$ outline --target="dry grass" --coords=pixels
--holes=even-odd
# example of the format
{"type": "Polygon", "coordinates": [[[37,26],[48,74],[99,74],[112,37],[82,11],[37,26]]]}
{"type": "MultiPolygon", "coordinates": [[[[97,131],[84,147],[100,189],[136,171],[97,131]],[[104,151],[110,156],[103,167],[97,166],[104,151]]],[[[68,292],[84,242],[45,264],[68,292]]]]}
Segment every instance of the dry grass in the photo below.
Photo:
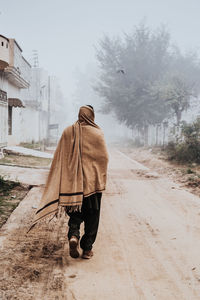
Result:
{"type": "Polygon", "coordinates": [[[0,159],[0,164],[5,164],[21,166],[32,167],[48,167],[50,164],[52,160],[53,159],[47,158],[43,158],[30,156],[22,155],[6,154],[4,158],[0,159]]]}

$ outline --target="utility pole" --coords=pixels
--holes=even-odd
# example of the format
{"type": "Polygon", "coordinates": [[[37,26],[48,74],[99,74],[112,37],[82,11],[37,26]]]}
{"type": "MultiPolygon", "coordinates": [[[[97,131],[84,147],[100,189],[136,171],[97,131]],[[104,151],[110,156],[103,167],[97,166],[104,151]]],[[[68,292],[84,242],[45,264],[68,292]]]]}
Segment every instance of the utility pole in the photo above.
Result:
{"type": "Polygon", "coordinates": [[[33,66],[34,68],[38,68],[39,66],[38,51],[36,50],[32,50],[33,54],[33,66]]]}
{"type": "Polygon", "coordinates": [[[50,76],[48,76],[48,109],[47,124],[47,145],[49,145],[50,139],[50,76]]]}
{"type": "MultiPolygon", "coordinates": [[[[47,86],[45,85],[41,86],[40,85],[39,94],[39,143],[40,149],[41,151],[41,115],[42,107],[43,89],[47,86]]],[[[44,151],[44,137],[42,140],[43,140],[42,147],[42,151],[44,151]]]]}

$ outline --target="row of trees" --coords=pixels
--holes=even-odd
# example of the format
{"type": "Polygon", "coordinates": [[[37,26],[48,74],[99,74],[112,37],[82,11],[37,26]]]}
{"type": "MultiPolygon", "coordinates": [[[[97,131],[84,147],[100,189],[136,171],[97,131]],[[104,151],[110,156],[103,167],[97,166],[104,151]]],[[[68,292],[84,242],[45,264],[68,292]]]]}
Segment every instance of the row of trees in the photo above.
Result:
{"type": "Polygon", "coordinates": [[[99,80],[95,87],[99,95],[104,98],[104,103],[103,110],[105,113],[114,112],[119,121],[123,122],[130,128],[144,128],[150,124],[154,125],[162,122],[175,114],[177,126],[180,124],[182,114],[190,105],[190,101],[192,97],[197,97],[200,91],[200,65],[198,56],[194,53],[183,54],[177,47],[172,45],[169,32],[162,26],[155,31],[150,30],[146,25],[141,24],[130,34],[126,34],[122,37],[112,38],[106,36],[101,40],[96,52],[100,68],[100,73],[99,80]]]}

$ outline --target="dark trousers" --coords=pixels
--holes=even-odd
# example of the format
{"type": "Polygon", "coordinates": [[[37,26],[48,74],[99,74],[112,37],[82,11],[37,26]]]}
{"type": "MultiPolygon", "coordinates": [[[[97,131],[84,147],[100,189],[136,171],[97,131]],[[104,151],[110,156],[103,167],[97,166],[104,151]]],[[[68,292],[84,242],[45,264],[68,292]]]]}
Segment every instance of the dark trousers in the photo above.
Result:
{"type": "Polygon", "coordinates": [[[97,193],[85,198],[83,198],[82,209],[81,207],[81,212],[67,212],[70,218],[68,223],[69,229],[68,234],[68,238],[69,240],[72,236],[76,236],[79,240],[80,238],[80,226],[83,221],[84,223],[84,234],[81,239],[80,242],[80,246],[82,249],[87,251],[92,249],[92,246],[95,241],[98,229],[100,213],[100,209],[102,193],[97,193]]]}

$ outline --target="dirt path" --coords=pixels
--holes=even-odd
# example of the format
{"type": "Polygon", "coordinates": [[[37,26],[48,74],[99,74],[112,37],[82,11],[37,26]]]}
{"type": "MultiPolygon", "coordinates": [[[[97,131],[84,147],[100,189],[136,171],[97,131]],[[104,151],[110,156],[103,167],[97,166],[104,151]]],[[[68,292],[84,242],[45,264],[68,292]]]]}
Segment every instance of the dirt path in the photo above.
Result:
{"type": "Polygon", "coordinates": [[[153,172],[128,158],[119,152],[112,150],[110,156],[110,163],[108,189],[104,195],[99,232],[94,249],[95,255],[91,260],[73,259],[69,257],[66,235],[67,231],[67,221],[64,217],[57,224],[53,221],[48,225],[44,223],[41,227],[37,227],[26,237],[26,230],[33,214],[43,187],[34,187],[11,216],[8,222],[1,230],[0,243],[0,296],[1,300],[11,299],[58,300],[62,299],[91,300],[115,300],[172,299],[187,300],[200,299],[200,201],[198,197],[193,195],[166,178],[153,172]]]}

